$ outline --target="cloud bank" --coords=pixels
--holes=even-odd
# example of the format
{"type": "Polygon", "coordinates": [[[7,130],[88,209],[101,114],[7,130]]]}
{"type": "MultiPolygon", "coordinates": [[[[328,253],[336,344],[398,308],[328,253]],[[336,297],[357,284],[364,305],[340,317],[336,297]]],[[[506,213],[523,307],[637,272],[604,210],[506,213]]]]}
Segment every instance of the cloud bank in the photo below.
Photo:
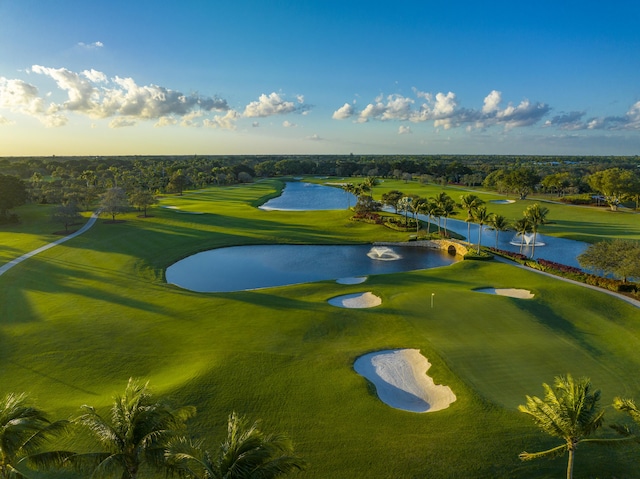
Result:
{"type": "MultiPolygon", "coordinates": [[[[356,123],[367,123],[374,120],[381,121],[395,121],[417,123],[432,122],[435,128],[449,129],[464,126],[468,130],[478,129],[482,130],[497,126],[507,130],[539,124],[552,110],[548,103],[532,102],[526,99],[517,104],[509,103],[503,106],[503,100],[501,91],[493,90],[484,98],[482,109],[461,108],[454,92],[432,94],[414,89],[414,97],[395,94],[379,97],[359,110],[354,103],[346,103],[333,112],[332,118],[336,120],[351,120],[356,123]]],[[[560,113],[545,121],[542,126],[553,127],[563,130],[640,130],[640,101],[630,107],[626,114],[619,116],[585,118],[585,112],[560,113]]],[[[405,134],[411,131],[408,126],[404,125],[399,128],[399,134],[405,134]]]]}
{"type": "MultiPolygon", "coordinates": [[[[243,113],[230,107],[226,100],[217,96],[205,96],[198,93],[186,93],[158,85],[139,85],[133,78],[116,76],[110,78],[102,72],[92,69],[78,73],[65,68],[52,68],[34,64],[28,72],[52,80],[58,89],[51,94],[42,95],[36,86],[23,80],[0,77],[0,108],[37,118],[43,124],[48,127],[62,126],[68,123],[68,114],[72,113],[86,116],[92,119],[110,119],[109,125],[112,129],[136,125],[140,121],[155,120],[155,127],[178,125],[185,127],[206,127],[226,129],[235,129],[237,121],[242,118],[253,118],[306,112],[310,106],[305,104],[303,96],[299,95],[291,102],[281,93],[263,94],[246,106],[243,113]],[[56,102],[47,100],[52,96],[63,97],[56,102]]],[[[99,41],[92,47],[100,47],[99,41]]]]}

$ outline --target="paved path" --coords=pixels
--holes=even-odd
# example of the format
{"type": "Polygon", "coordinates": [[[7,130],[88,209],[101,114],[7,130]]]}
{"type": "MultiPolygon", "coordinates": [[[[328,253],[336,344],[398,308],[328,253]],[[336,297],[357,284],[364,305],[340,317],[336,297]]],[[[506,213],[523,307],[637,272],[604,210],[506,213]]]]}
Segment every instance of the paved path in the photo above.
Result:
{"type": "Polygon", "coordinates": [[[7,263],[0,267],[0,276],[10,269],[23,261],[51,248],[65,242],[82,234],[92,227],[98,218],[99,212],[94,212],[85,225],[77,231],[56,241],[47,244],[37,249],[27,253],[7,263]]]}
{"type": "Polygon", "coordinates": [[[618,298],[640,309],[640,301],[619,293],[602,288],[566,278],[532,268],[498,256],[494,256],[495,260],[521,268],[533,272],[580,286],[592,289],[618,298]]]}

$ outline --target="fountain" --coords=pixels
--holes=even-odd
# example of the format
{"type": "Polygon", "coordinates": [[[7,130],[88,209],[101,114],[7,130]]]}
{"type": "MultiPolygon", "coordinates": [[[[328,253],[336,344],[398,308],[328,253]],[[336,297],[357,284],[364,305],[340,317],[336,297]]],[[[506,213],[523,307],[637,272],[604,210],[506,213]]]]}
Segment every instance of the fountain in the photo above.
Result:
{"type": "Polygon", "coordinates": [[[401,256],[390,248],[387,247],[373,246],[367,254],[368,257],[374,260],[387,261],[392,261],[397,260],[401,258],[401,256]]]}
{"type": "MultiPolygon", "coordinates": [[[[533,246],[533,242],[534,234],[529,233],[522,236],[521,233],[517,233],[509,243],[516,246],[520,246],[522,245],[526,247],[533,246]]],[[[534,247],[545,246],[545,243],[540,241],[536,240],[534,247]]]]}

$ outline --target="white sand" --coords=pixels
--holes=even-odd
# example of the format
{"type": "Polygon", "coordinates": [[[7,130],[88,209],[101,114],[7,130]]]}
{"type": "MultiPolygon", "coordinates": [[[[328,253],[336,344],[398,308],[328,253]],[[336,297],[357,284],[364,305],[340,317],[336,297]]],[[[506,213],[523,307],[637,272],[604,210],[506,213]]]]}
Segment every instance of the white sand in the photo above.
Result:
{"type": "Polygon", "coordinates": [[[340,278],[336,280],[336,283],[341,284],[347,285],[358,284],[365,282],[368,278],[369,277],[365,276],[363,277],[350,277],[340,278]]]}
{"type": "Polygon", "coordinates": [[[456,396],[448,386],[436,385],[431,377],[425,374],[432,364],[416,349],[402,349],[370,353],[360,357],[354,362],[354,370],[375,384],[379,399],[393,408],[414,412],[435,412],[446,408],[456,400],[456,396]]]}
{"type": "Polygon", "coordinates": [[[377,306],[381,304],[381,298],[369,292],[358,293],[340,296],[329,299],[328,301],[331,305],[344,308],[369,308],[377,306]]]}
{"type": "Polygon", "coordinates": [[[504,199],[500,200],[489,200],[490,203],[495,204],[508,204],[515,203],[515,200],[509,200],[504,199]]]}
{"type": "Polygon", "coordinates": [[[474,291],[489,294],[493,294],[505,296],[522,299],[530,299],[534,298],[534,294],[527,290],[522,289],[508,288],[499,289],[493,288],[481,288],[474,291]]]}

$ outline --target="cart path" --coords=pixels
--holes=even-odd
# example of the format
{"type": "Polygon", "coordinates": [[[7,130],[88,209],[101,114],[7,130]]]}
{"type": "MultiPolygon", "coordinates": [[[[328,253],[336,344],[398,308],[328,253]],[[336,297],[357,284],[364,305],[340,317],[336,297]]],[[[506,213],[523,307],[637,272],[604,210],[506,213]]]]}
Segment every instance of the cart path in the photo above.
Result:
{"type": "Polygon", "coordinates": [[[13,267],[22,262],[34,256],[55,246],[63,243],[84,233],[94,225],[99,215],[99,211],[94,212],[85,225],[77,231],[69,235],[47,244],[30,252],[26,253],[19,257],[7,263],[0,267],[0,276],[13,267]]]}
{"type": "Polygon", "coordinates": [[[595,290],[613,296],[626,302],[640,309],[640,301],[622,294],[602,288],[559,276],[532,268],[498,256],[494,256],[494,259],[501,262],[524,269],[528,271],[544,275],[556,279],[595,290]]]}

